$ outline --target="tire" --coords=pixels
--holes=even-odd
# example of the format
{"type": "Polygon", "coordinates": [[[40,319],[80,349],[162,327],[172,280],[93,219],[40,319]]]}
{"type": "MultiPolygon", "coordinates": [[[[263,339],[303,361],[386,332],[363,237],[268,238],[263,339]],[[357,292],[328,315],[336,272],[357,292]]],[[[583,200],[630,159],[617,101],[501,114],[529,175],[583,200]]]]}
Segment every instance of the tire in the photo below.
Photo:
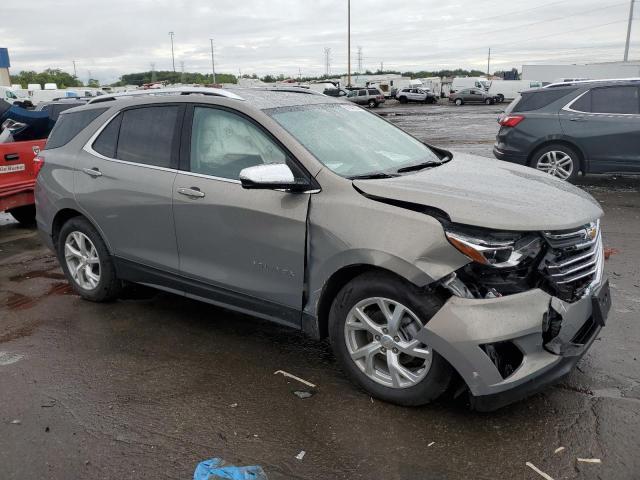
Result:
{"type": "Polygon", "coordinates": [[[374,100],[369,100],[368,104],[369,108],[375,108],[377,106],[377,102],[374,100]]]}
{"type": "Polygon", "coordinates": [[[408,101],[407,97],[403,96],[402,95],[399,99],[399,102],[403,104],[409,103],[408,102],[408,101]]]}
{"type": "Polygon", "coordinates": [[[108,302],[117,298],[122,288],[122,284],[117,277],[114,262],[104,242],[98,232],[89,221],[82,217],[74,217],[67,221],[62,227],[59,233],[57,243],[57,251],[59,260],[65,275],[73,288],[82,298],[94,302],[108,302]],[[83,253],[86,260],[96,260],[93,262],[82,262],[77,255],[72,254],[73,251],[83,253]],[[70,268],[78,266],[78,273],[76,277],[71,273],[70,268]],[[91,269],[93,277],[87,273],[87,269],[91,269]],[[95,285],[89,284],[95,281],[95,285]]]}
{"type": "Polygon", "coordinates": [[[498,94],[497,97],[497,103],[503,103],[505,98],[504,99],[504,95],[500,94],[498,94]]]}
{"type": "Polygon", "coordinates": [[[408,356],[398,349],[408,350],[406,346],[413,336],[443,305],[443,300],[433,295],[424,295],[413,285],[390,274],[382,272],[370,272],[358,276],[342,288],[334,300],[329,315],[329,334],[333,350],[343,369],[349,377],[371,395],[382,400],[405,406],[414,406],[426,404],[436,399],[447,390],[454,372],[448,362],[436,352],[421,344],[411,349],[423,357],[408,356]],[[394,330],[389,323],[386,330],[381,329],[387,320],[381,308],[375,302],[363,307],[363,302],[370,302],[378,298],[387,305],[387,312],[395,312],[395,304],[405,307],[402,321],[404,325],[393,338],[394,330]],[[372,359],[370,364],[379,366],[370,369],[370,374],[365,373],[367,361],[363,359],[354,360],[351,353],[362,349],[359,342],[377,349],[376,353],[365,357],[372,359]],[[375,323],[354,322],[355,306],[361,306],[375,323]],[[410,380],[393,367],[394,375],[387,359],[391,359],[392,363],[415,375],[415,381],[410,380]]]}
{"type": "Polygon", "coordinates": [[[15,220],[23,226],[31,226],[35,225],[36,210],[35,205],[26,205],[24,206],[18,207],[8,210],[15,220]]]}
{"type": "Polygon", "coordinates": [[[485,100],[485,104],[488,105],[492,105],[494,102],[494,100],[488,98],[488,99],[485,100]]]}
{"type": "Polygon", "coordinates": [[[570,182],[576,179],[580,170],[580,155],[572,148],[563,144],[550,144],[534,152],[530,162],[530,166],[540,171],[570,182]]]}
{"type": "Polygon", "coordinates": [[[463,100],[459,98],[455,100],[455,104],[458,106],[464,105],[463,104],[463,100]]]}

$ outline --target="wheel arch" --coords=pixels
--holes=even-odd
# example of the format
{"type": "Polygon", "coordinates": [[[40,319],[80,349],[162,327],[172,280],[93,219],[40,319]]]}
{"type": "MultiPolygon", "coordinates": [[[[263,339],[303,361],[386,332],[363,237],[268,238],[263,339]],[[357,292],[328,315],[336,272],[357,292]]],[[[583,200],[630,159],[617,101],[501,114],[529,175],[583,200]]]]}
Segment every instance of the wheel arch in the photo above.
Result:
{"type": "Polygon", "coordinates": [[[112,252],[111,248],[108,241],[99,227],[89,217],[78,210],[73,208],[63,208],[56,213],[51,224],[51,237],[54,245],[57,245],[58,240],[58,236],[64,224],[72,218],[80,217],[88,221],[96,230],[100,235],[110,253],[112,252]]]}
{"type": "Polygon", "coordinates": [[[586,157],[583,151],[576,143],[564,138],[547,138],[532,148],[527,158],[527,165],[532,167],[535,156],[542,149],[554,144],[563,145],[572,149],[578,154],[580,165],[580,169],[584,175],[587,171],[587,164],[586,157]]]}

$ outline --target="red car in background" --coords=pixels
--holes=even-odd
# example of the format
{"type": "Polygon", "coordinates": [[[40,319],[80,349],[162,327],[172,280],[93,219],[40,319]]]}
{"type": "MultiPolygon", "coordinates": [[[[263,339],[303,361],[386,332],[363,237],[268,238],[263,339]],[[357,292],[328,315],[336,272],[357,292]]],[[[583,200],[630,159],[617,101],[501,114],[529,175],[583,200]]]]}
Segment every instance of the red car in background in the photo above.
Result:
{"type": "Polygon", "coordinates": [[[38,164],[34,159],[39,152],[44,148],[46,140],[39,140],[12,142],[8,143],[0,143],[0,212],[8,211],[20,224],[29,225],[34,223],[35,217],[34,187],[37,174],[39,169],[38,164]]]}

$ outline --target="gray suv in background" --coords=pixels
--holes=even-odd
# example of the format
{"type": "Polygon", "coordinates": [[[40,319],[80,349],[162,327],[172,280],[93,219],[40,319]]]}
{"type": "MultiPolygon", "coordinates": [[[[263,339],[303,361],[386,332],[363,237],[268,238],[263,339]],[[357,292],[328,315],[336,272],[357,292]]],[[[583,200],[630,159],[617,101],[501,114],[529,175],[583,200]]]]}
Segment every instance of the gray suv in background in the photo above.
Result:
{"type": "Polygon", "coordinates": [[[565,180],[573,180],[580,174],[597,173],[640,172],[640,80],[603,80],[599,81],[582,81],[553,84],[544,88],[524,92],[511,103],[499,120],[500,128],[493,151],[496,158],[531,167],[565,180]]]}
{"type": "Polygon", "coordinates": [[[242,90],[193,89],[152,91],[142,95],[105,96],[63,113],[38,161],[42,163],[36,186],[37,220],[42,237],[57,254],[64,273],[77,293],[89,301],[102,302],[117,299],[124,282],[134,282],[257,316],[304,331],[313,338],[329,337],[337,359],[349,377],[373,396],[402,405],[419,405],[435,400],[448,389],[470,393],[470,403],[479,410],[492,410],[530,394],[566,375],[592,343],[605,322],[610,305],[608,282],[604,276],[599,204],[586,193],[549,176],[518,166],[428,146],[367,110],[320,94],[266,89],[242,90]]]}

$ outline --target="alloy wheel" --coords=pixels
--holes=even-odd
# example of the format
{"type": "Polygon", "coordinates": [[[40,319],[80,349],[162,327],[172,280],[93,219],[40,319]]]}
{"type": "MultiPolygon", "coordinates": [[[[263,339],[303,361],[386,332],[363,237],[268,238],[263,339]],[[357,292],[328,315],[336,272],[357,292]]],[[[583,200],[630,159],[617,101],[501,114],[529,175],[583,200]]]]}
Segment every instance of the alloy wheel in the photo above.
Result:
{"type": "Polygon", "coordinates": [[[396,301],[380,297],[373,297],[358,302],[348,313],[344,328],[345,339],[348,352],[356,366],[370,379],[384,386],[397,389],[413,387],[423,380],[429,371],[432,363],[432,350],[414,337],[424,325],[410,309],[396,301]]]}
{"type": "Polygon", "coordinates": [[[100,279],[100,261],[96,247],[84,233],[77,231],[72,231],[67,237],[65,241],[64,250],[65,260],[70,274],[75,283],[85,290],[93,290],[98,286],[100,279]]]}
{"type": "Polygon", "coordinates": [[[538,159],[536,165],[536,169],[552,175],[561,179],[566,180],[573,174],[574,168],[574,160],[566,152],[552,150],[541,155],[538,159]]]}

